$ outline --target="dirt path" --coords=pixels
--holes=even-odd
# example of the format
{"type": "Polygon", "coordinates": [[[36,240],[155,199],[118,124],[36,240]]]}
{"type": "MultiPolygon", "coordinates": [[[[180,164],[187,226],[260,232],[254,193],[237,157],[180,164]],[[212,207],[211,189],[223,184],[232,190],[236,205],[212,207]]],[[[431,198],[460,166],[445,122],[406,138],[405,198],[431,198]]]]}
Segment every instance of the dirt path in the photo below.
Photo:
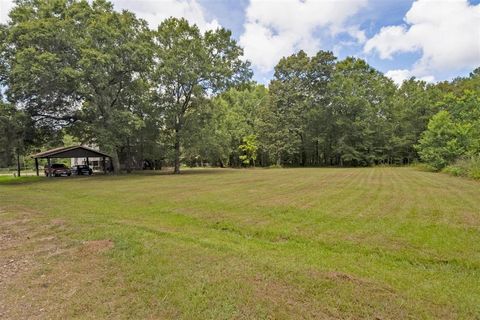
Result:
{"type": "Polygon", "coordinates": [[[34,212],[21,208],[2,208],[0,214],[0,319],[42,319],[63,318],[82,314],[82,309],[87,308],[97,285],[105,276],[108,270],[103,254],[113,247],[113,242],[109,240],[78,242],[67,239],[63,234],[67,227],[64,220],[46,220],[40,212],[34,212]],[[84,306],[80,301],[85,301],[84,306]]]}

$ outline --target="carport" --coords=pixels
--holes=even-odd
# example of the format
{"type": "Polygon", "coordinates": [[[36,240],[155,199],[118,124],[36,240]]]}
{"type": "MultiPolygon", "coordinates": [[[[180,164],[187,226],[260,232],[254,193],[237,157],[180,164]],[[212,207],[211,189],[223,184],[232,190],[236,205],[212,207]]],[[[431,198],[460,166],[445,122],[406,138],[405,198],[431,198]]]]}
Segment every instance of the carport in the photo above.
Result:
{"type": "Polygon", "coordinates": [[[36,154],[31,157],[35,159],[36,176],[39,176],[39,166],[38,159],[47,159],[48,166],[51,167],[51,158],[85,158],[87,166],[89,165],[89,158],[102,158],[102,161],[104,173],[106,173],[106,158],[109,158],[111,164],[111,156],[105,153],[83,146],[71,146],[69,147],[65,147],[57,148],[42,152],[36,154]]]}

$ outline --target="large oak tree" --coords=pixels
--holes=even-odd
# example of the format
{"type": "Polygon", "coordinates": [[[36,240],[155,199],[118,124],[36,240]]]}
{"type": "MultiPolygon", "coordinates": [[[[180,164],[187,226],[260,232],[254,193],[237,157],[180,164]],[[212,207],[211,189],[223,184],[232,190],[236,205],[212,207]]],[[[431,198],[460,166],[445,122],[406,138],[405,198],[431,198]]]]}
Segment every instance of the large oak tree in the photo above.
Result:
{"type": "Polygon", "coordinates": [[[165,131],[174,147],[174,173],[180,173],[181,145],[183,140],[187,138],[183,134],[187,119],[203,102],[206,97],[219,93],[236,84],[246,81],[251,75],[247,63],[241,60],[242,50],[231,37],[231,32],[224,29],[211,30],[202,33],[196,25],[191,25],[184,19],[171,18],[164,21],[158,28],[154,35],[155,53],[155,69],[153,80],[158,106],[163,112],[165,131]]]}

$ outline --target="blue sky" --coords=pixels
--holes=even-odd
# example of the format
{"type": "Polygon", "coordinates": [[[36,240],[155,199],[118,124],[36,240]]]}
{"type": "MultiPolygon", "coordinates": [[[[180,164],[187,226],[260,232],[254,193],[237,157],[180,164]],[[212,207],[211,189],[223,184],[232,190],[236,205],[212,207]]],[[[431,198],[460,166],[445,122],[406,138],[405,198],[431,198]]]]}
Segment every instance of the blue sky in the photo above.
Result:
{"type": "MultiPolygon", "coordinates": [[[[116,9],[128,9],[147,21],[153,29],[164,19],[171,16],[184,17],[204,30],[213,29],[221,26],[231,30],[234,37],[244,49],[246,59],[252,62],[255,80],[267,84],[272,76],[274,67],[280,58],[294,53],[302,49],[311,55],[320,50],[331,50],[341,59],[351,55],[362,58],[398,83],[412,76],[428,81],[440,81],[466,75],[480,65],[480,0],[206,0],[112,0],[116,9]]],[[[12,7],[12,0],[0,0],[0,22],[6,22],[8,9],[12,7]]]]}
{"type": "MultiPolygon", "coordinates": [[[[480,56],[471,58],[472,62],[465,65],[460,64],[444,68],[432,67],[422,72],[417,73],[413,70],[415,65],[423,56],[422,48],[411,49],[406,52],[396,52],[389,58],[383,58],[374,50],[367,53],[364,49],[364,43],[355,42],[348,34],[340,34],[333,36],[319,30],[314,32],[316,38],[321,38],[322,42],[319,48],[323,50],[333,50],[340,59],[350,55],[365,59],[374,67],[385,73],[394,70],[408,70],[404,76],[415,76],[435,81],[448,80],[458,76],[468,75],[476,66],[480,66],[480,56]]],[[[406,15],[412,8],[414,0],[370,0],[354,14],[348,17],[346,23],[359,26],[360,30],[364,31],[366,38],[371,39],[380,33],[382,27],[393,26],[410,26],[406,21],[406,15]]],[[[232,0],[225,1],[199,0],[207,15],[207,19],[216,19],[221,25],[233,31],[233,36],[238,40],[245,32],[246,17],[245,13],[251,2],[247,0],[236,1],[232,0]]],[[[478,7],[480,0],[464,1],[466,10],[477,11],[476,20],[472,19],[470,30],[452,30],[452,37],[456,36],[455,31],[462,33],[467,32],[472,34],[472,45],[466,50],[471,50],[480,55],[480,11],[478,7]]],[[[254,66],[255,72],[255,79],[260,82],[268,82],[272,75],[273,71],[260,70],[254,66]]],[[[432,7],[445,6],[451,5],[447,1],[430,1],[432,7]]],[[[455,17],[437,17],[441,19],[448,20],[462,19],[462,15],[455,17]]],[[[449,46],[448,39],[445,39],[445,46],[449,46]]],[[[452,21],[452,28],[456,27],[456,22],[452,21]]],[[[427,8],[424,13],[427,17],[429,13],[427,8]]],[[[398,41],[402,41],[401,37],[398,41]]]]}

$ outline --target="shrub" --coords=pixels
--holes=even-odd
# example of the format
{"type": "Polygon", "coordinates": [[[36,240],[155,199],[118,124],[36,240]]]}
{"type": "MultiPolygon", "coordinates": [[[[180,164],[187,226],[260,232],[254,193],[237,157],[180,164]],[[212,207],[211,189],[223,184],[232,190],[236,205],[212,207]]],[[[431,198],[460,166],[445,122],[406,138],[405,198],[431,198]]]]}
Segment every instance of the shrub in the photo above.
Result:
{"type": "Polygon", "coordinates": [[[465,169],[465,168],[453,165],[451,165],[446,167],[441,171],[455,176],[467,176],[467,172],[465,169]]]}
{"type": "Polygon", "coordinates": [[[470,169],[469,176],[475,179],[480,179],[480,156],[476,157],[472,157],[470,163],[470,169]]]}
{"type": "Polygon", "coordinates": [[[453,164],[443,169],[442,172],[443,172],[457,176],[464,176],[476,179],[480,179],[480,156],[475,156],[467,158],[462,158],[458,160],[453,164]]]}
{"type": "Polygon", "coordinates": [[[454,161],[457,157],[462,155],[465,153],[465,149],[462,143],[463,139],[456,125],[453,121],[451,115],[446,111],[440,111],[429,120],[428,128],[422,135],[416,148],[422,160],[437,170],[440,170],[444,168],[454,161]]]}

